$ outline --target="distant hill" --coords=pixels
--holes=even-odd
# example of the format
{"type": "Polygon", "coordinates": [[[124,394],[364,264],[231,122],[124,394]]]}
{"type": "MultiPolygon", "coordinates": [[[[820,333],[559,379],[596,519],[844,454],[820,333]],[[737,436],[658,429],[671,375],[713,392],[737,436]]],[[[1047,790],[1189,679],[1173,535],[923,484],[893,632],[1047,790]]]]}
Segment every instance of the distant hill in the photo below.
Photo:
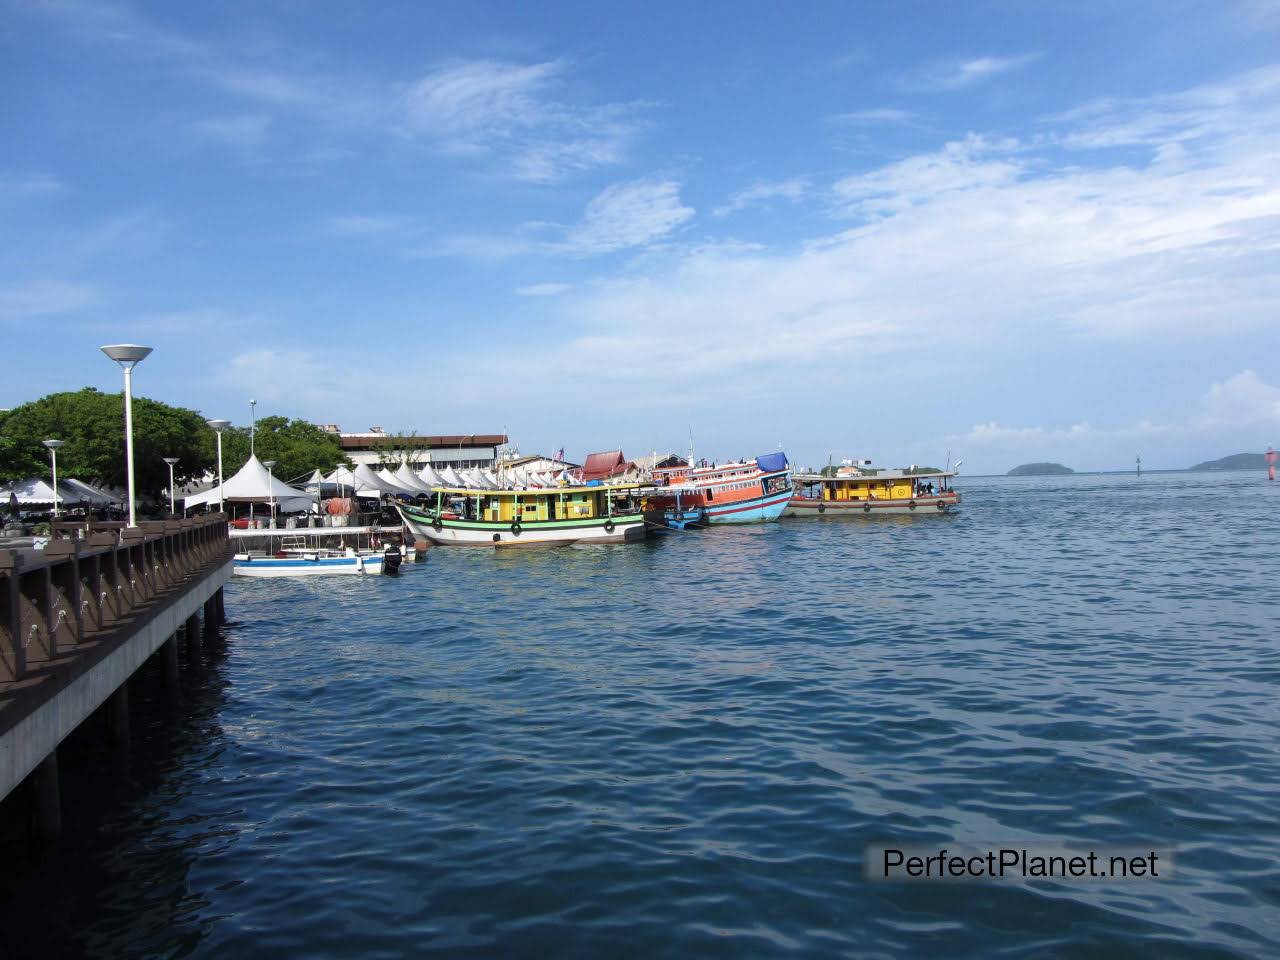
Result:
{"type": "Polygon", "coordinates": [[[1188,468],[1191,471],[1262,470],[1266,468],[1264,455],[1260,453],[1240,453],[1215,460],[1203,462],[1188,468]]]}
{"type": "Polygon", "coordinates": [[[1074,470],[1061,464],[1048,462],[1037,462],[1018,466],[1008,471],[1007,476],[1061,476],[1074,474],[1074,470]]]}

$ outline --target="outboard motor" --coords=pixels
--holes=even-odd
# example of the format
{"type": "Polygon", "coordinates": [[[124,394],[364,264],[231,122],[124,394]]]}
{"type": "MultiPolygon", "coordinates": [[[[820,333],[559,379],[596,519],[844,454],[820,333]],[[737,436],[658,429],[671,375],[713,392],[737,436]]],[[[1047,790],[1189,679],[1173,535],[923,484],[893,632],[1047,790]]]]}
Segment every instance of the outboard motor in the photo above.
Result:
{"type": "Polygon", "coordinates": [[[393,543],[388,545],[383,549],[384,558],[382,570],[385,575],[397,575],[402,562],[403,557],[400,548],[398,544],[393,543]]]}

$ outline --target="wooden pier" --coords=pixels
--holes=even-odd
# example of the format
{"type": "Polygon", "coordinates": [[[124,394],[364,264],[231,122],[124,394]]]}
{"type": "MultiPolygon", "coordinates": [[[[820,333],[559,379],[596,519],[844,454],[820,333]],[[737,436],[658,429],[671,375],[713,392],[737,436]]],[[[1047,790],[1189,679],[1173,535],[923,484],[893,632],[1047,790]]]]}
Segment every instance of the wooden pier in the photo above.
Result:
{"type": "Polygon", "coordinates": [[[49,837],[60,830],[57,746],[95,711],[105,706],[115,747],[128,748],[128,679],[157,650],[176,696],[179,630],[197,650],[204,632],[214,631],[224,621],[223,588],[231,573],[231,548],[225,514],[204,517],[153,522],[126,529],[63,531],[78,535],[49,542],[44,550],[0,550],[0,801],[26,782],[33,798],[35,830],[49,837]]]}

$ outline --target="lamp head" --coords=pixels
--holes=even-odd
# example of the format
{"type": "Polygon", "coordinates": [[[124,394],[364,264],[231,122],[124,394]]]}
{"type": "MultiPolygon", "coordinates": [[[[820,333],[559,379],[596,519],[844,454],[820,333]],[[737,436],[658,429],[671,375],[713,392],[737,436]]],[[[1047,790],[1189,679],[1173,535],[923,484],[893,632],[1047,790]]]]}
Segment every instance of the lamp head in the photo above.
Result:
{"type": "Polygon", "coordinates": [[[167,464],[171,466],[175,465],[179,462],[179,458],[169,457],[162,458],[167,464]]]}
{"type": "Polygon", "coordinates": [[[52,450],[56,450],[64,446],[65,441],[53,439],[48,439],[43,441],[43,445],[52,450]]]}
{"type": "Polygon", "coordinates": [[[134,344],[117,344],[100,347],[109,358],[119,363],[126,369],[130,369],[145,358],[152,352],[152,348],[134,344]]]}
{"type": "Polygon", "coordinates": [[[209,427],[220,433],[225,429],[230,426],[231,421],[223,419],[209,419],[206,422],[209,427]]]}
{"type": "Polygon", "coordinates": [[[269,460],[265,461],[263,465],[270,470],[279,462],[275,460],[269,460]]]}

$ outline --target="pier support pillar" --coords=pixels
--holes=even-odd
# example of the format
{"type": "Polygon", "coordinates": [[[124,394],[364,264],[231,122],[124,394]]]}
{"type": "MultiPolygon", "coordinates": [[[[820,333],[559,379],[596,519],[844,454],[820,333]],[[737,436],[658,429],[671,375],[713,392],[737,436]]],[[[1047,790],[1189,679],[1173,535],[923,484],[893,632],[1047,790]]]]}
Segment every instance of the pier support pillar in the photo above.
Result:
{"type": "Polygon", "coordinates": [[[33,825],[36,836],[44,840],[52,840],[60,834],[62,825],[57,751],[55,749],[37,766],[32,775],[33,799],[33,825]]]}
{"type": "Polygon", "coordinates": [[[180,701],[181,697],[179,682],[178,651],[177,633],[175,633],[161,645],[162,676],[167,695],[171,702],[180,701]]]}
{"type": "Polygon", "coordinates": [[[224,588],[220,587],[216,592],[215,596],[216,600],[216,604],[217,618],[219,626],[224,625],[226,618],[224,596],[224,588]]]}
{"type": "Polygon", "coordinates": [[[112,751],[121,755],[129,750],[130,739],[130,726],[128,688],[127,680],[108,698],[106,715],[109,745],[112,751]]]}
{"type": "Polygon", "coordinates": [[[204,632],[206,637],[214,637],[217,632],[217,612],[215,596],[210,596],[205,602],[203,606],[203,610],[204,632]]]}
{"type": "Polygon", "coordinates": [[[185,633],[189,655],[194,665],[199,666],[199,660],[202,650],[202,643],[199,618],[196,613],[192,613],[185,622],[185,633]]]}

